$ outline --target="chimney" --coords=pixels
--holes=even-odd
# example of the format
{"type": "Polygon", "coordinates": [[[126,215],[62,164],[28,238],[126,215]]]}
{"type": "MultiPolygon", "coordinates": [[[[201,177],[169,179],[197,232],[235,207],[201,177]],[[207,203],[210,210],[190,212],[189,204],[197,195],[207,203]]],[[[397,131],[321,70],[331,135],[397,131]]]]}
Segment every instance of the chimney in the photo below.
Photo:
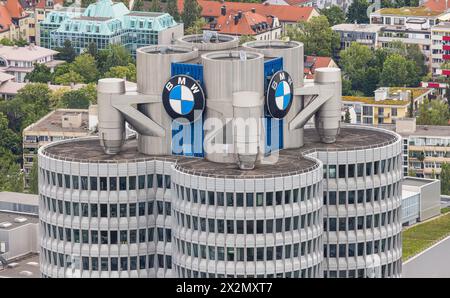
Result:
{"type": "Polygon", "coordinates": [[[237,25],[239,21],[239,16],[238,15],[234,15],[234,25],[237,25]]]}
{"type": "Polygon", "coordinates": [[[254,13],[256,13],[256,9],[255,8],[251,8],[251,12],[254,13]]]}
{"type": "Polygon", "coordinates": [[[221,7],[221,15],[224,16],[226,15],[226,6],[224,5],[222,6],[221,7]]]}
{"type": "Polygon", "coordinates": [[[243,11],[239,10],[237,16],[238,14],[238,18],[241,19],[242,17],[242,12],[243,11]]]}

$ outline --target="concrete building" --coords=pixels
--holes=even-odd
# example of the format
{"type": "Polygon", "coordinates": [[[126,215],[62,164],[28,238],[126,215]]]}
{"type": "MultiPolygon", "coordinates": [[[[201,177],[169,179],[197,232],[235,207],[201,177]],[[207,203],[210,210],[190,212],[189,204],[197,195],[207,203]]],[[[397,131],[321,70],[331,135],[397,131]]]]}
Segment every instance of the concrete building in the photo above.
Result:
{"type": "Polygon", "coordinates": [[[34,68],[34,63],[41,63],[46,65],[52,70],[63,61],[55,60],[54,57],[58,52],[37,46],[31,44],[25,47],[7,46],[0,45],[0,71],[9,74],[14,75],[16,82],[20,83],[24,82],[24,79],[27,73],[31,72],[34,68]]]}
{"type": "Polygon", "coordinates": [[[36,254],[39,250],[39,234],[38,213],[39,197],[35,195],[7,192],[0,192],[0,267],[4,267],[9,262],[18,258],[21,258],[30,254],[36,254]]]}
{"type": "Polygon", "coordinates": [[[340,50],[346,49],[352,42],[356,42],[374,49],[379,46],[379,37],[384,26],[377,24],[337,24],[332,27],[333,31],[340,33],[340,42],[341,40],[340,50]]]}
{"type": "Polygon", "coordinates": [[[39,148],[44,145],[54,141],[89,136],[92,132],[89,122],[90,118],[96,118],[96,115],[90,115],[88,110],[78,109],[58,109],[51,112],[38,121],[30,125],[23,130],[23,167],[25,179],[25,187],[29,187],[29,175],[33,166],[33,162],[39,148]]]}
{"type": "Polygon", "coordinates": [[[401,119],[408,116],[411,103],[414,102],[414,114],[418,109],[419,105],[425,100],[433,97],[434,89],[430,88],[414,88],[392,87],[382,87],[375,90],[375,97],[351,96],[343,96],[343,103],[344,107],[354,107],[356,114],[356,123],[369,124],[384,124],[395,123],[397,119],[401,119]]]}
{"type": "Polygon", "coordinates": [[[398,120],[395,127],[390,127],[402,136],[404,146],[403,153],[404,174],[410,176],[440,179],[441,167],[443,163],[450,163],[450,126],[432,126],[416,125],[416,120],[408,118],[406,119],[398,120]]]}
{"type": "Polygon", "coordinates": [[[48,13],[44,21],[40,22],[38,27],[41,46],[53,49],[63,46],[65,40],[70,39],[78,55],[88,48],[90,43],[95,43],[98,49],[104,49],[111,44],[121,44],[127,48],[134,56],[138,47],[156,44],[161,44],[170,43],[179,37],[183,35],[183,25],[176,23],[170,15],[166,13],[131,11],[121,2],[114,3],[110,0],[101,0],[90,5],[84,10],[65,9],[52,11],[48,13]]]}
{"type": "Polygon", "coordinates": [[[431,50],[432,43],[431,34],[431,27],[442,21],[447,21],[450,19],[450,15],[448,12],[436,11],[424,6],[420,7],[385,8],[376,11],[370,14],[370,23],[382,25],[384,26],[382,34],[379,37],[379,42],[382,47],[390,47],[390,43],[394,41],[400,41],[406,44],[415,44],[419,46],[426,58],[427,63],[430,64],[431,50]]]}
{"type": "Polygon", "coordinates": [[[99,137],[67,140],[52,143],[39,149],[39,176],[41,243],[41,272],[44,277],[315,277],[358,277],[373,276],[396,277],[401,275],[401,138],[397,133],[381,129],[341,125],[341,74],[338,68],[316,68],[314,83],[303,86],[303,44],[297,42],[271,41],[250,41],[238,49],[238,37],[220,35],[207,43],[198,35],[181,37],[175,45],[145,47],[137,50],[137,92],[127,92],[124,81],[119,79],[102,79],[98,84],[99,137]],[[125,122],[130,123],[137,132],[137,139],[124,139],[125,122]],[[305,129],[304,125],[314,115],[316,129],[305,129]]]}
{"type": "Polygon", "coordinates": [[[440,215],[440,196],[441,192],[440,187],[440,181],[435,179],[428,179],[412,177],[406,177],[402,182],[402,224],[406,226],[440,215]]]}
{"type": "Polygon", "coordinates": [[[450,39],[450,22],[443,22],[436,25],[431,28],[431,70],[433,76],[448,76],[450,73],[450,69],[441,67],[444,63],[450,60],[450,47],[449,43],[450,39]]]}

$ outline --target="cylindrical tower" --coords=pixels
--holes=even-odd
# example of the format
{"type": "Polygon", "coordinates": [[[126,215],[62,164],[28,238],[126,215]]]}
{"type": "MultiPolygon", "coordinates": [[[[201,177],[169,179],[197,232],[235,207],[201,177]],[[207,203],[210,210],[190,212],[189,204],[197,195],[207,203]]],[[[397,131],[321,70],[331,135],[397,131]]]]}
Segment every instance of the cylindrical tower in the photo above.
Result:
{"type": "Polygon", "coordinates": [[[235,36],[222,34],[212,35],[209,40],[205,40],[203,34],[196,34],[190,35],[183,36],[177,39],[176,43],[185,47],[191,47],[192,49],[196,49],[201,52],[206,51],[220,51],[233,49],[237,49],[239,46],[239,37],[235,36]]]}
{"type": "MultiPolygon", "coordinates": [[[[174,62],[182,62],[197,58],[198,54],[197,50],[186,47],[175,45],[165,46],[159,45],[157,46],[150,46],[137,49],[137,84],[139,93],[150,95],[161,96],[162,91],[166,82],[171,76],[171,64],[174,62]]],[[[152,155],[172,154],[171,139],[172,118],[166,112],[162,102],[157,103],[145,104],[138,105],[138,109],[166,130],[166,137],[148,136],[138,135],[138,147],[140,152],[152,155]]]]}
{"type": "Polygon", "coordinates": [[[63,141],[42,147],[39,151],[39,191],[40,203],[39,208],[41,245],[40,264],[43,277],[172,277],[174,273],[172,269],[171,200],[171,165],[174,160],[170,158],[159,158],[137,153],[135,141],[124,145],[120,154],[107,155],[99,145],[99,138],[88,138],[75,140],[63,141]]]}
{"type": "MultiPolygon", "coordinates": [[[[251,41],[243,44],[243,48],[249,51],[255,51],[262,54],[268,58],[276,58],[281,57],[283,60],[283,70],[289,73],[292,79],[294,88],[298,88],[304,85],[304,63],[303,59],[304,53],[303,44],[295,41],[286,41],[276,40],[266,41],[262,40],[260,41],[251,41]]],[[[292,130],[289,129],[288,125],[284,125],[283,129],[284,139],[284,148],[300,148],[303,144],[303,128],[300,128],[292,130]]],[[[284,118],[287,124],[300,112],[303,107],[303,99],[299,96],[294,96],[292,104],[288,113],[284,118]]]]}
{"type": "Polygon", "coordinates": [[[185,162],[181,161],[174,166],[173,179],[174,195],[173,199],[174,241],[174,265],[179,277],[321,277],[322,248],[322,164],[313,160],[286,155],[281,155],[279,162],[275,165],[260,166],[256,169],[247,171],[237,170],[235,165],[220,164],[220,172],[217,171],[217,164],[203,160],[185,162]]]}
{"type": "MultiPolygon", "coordinates": [[[[209,144],[209,137],[212,137],[214,149],[206,147],[205,157],[209,160],[216,162],[235,163],[237,158],[234,153],[229,151],[229,147],[233,148],[232,120],[233,114],[233,93],[241,91],[248,91],[257,93],[262,102],[263,94],[263,89],[264,83],[262,79],[263,77],[264,59],[263,55],[255,52],[223,51],[219,52],[210,52],[201,56],[204,69],[204,76],[205,86],[208,96],[206,104],[206,120],[215,119],[217,126],[221,124],[225,125],[222,130],[217,127],[205,127],[206,140],[209,144]]],[[[261,112],[264,106],[260,106],[261,112]]]]}

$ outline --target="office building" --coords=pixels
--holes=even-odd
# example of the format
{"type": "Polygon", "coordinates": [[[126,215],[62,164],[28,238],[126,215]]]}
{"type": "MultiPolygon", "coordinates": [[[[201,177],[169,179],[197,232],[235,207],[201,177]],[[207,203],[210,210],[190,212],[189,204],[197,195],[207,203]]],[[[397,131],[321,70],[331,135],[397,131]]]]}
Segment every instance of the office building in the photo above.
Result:
{"type": "Polygon", "coordinates": [[[303,44],[291,41],[252,41],[238,47],[239,39],[233,36],[219,35],[205,43],[202,35],[180,37],[174,45],[144,47],[137,50],[137,92],[129,92],[122,79],[101,79],[98,85],[99,136],[55,142],[38,149],[41,244],[41,272],[44,277],[291,277],[398,277],[401,273],[401,137],[394,132],[383,129],[341,125],[341,73],[339,68],[317,68],[313,83],[303,86],[303,44]],[[137,132],[137,138],[124,138],[126,120],[137,132]],[[314,114],[315,129],[303,127],[314,114]],[[304,99],[311,101],[304,109],[304,99]]]}
{"type": "Polygon", "coordinates": [[[343,96],[343,103],[344,107],[354,107],[356,114],[356,123],[369,124],[386,124],[395,123],[396,120],[401,118],[408,117],[411,107],[412,102],[414,115],[417,112],[419,105],[428,99],[434,98],[434,89],[426,88],[414,88],[392,87],[381,87],[374,91],[375,95],[374,97],[355,96],[343,96]]]}
{"type": "Polygon", "coordinates": [[[406,177],[402,182],[402,224],[406,226],[432,218],[441,214],[441,204],[440,200],[441,190],[440,181],[435,179],[430,179],[411,177],[406,177]]]}
{"type": "Polygon", "coordinates": [[[91,43],[95,43],[98,49],[104,49],[111,44],[120,44],[126,47],[134,56],[138,47],[157,44],[170,43],[177,38],[183,35],[183,25],[175,22],[172,16],[166,13],[131,11],[121,2],[113,2],[110,0],[99,0],[98,2],[91,4],[85,9],[76,10],[72,9],[59,9],[49,12],[46,16],[45,20],[39,23],[39,29],[40,45],[47,48],[55,49],[64,45],[65,40],[70,40],[78,55],[82,53],[91,43]]]}

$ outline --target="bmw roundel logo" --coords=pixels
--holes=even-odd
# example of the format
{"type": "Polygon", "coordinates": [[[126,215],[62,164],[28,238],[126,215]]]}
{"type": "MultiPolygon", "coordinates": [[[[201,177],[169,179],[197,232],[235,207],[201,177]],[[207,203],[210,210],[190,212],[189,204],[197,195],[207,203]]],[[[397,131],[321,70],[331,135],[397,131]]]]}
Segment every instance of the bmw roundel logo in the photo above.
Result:
{"type": "Polygon", "coordinates": [[[183,122],[193,122],[202,114],[205,104],[205,96],[202,87],[196,80],[189,76],[185,75],[177,75],[170,78],[164,86],[162,94],[162,99],[164,107],[167,113],[175,120],[183,122]]]}
{"type": "Polygon", "coordinates": [[[268,89],[266,95],[266,105],[268,113],[274,118],[278,118],[279,119],[285,117],[289,110],[292,104],[293,98],[293,83],[292,79],[288,73],[284,71],[277,71],[272,77],[269,83],[268,89]]]}

